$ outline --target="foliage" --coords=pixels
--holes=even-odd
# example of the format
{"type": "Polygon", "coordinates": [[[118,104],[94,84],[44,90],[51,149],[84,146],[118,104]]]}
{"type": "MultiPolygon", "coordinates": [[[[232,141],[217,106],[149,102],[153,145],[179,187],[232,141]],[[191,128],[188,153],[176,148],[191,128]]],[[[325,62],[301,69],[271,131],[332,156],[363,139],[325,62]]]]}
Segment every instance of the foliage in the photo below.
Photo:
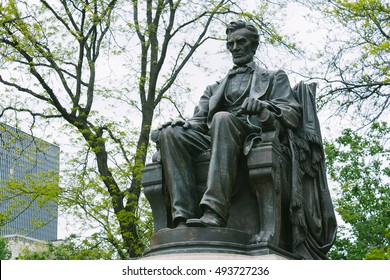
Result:
{"type": "Polygon", "coordinates": [[[1,99],[0,117],[12,122],[16,120],[29,122],[32,130],[38,127],[59,128],[57,138],[73,149],[70,159],[66,160],[61,181],[62,189],[59,199],[62,210],[79,218],[88,229],[103,237],[106,246],[112,246],[121,259],[138,257],[145,248],[146,240],[151,230],[150,219],[145,213],[145,207],[141,200],[141,170],[146,161],[150,133],[153,121],[161,107],[178,105],[174,102],[179,94],[189,94],[185,84],[178,83],[184,68],[192,60],[199,49],[212,39],[222,39],[218,35],[225,22],[238,17],[251,19],[258,25],[262,36],[262,44],[275,44],[291,48],[295,45],[286,42],[272,22],[274,14],[269,12],[272,1],[263,1],[254,12],[248,13],[233,1],[226,0],[188,1],[167,1],[159,0],[129,1],[115,0],[103,1],[95,0],[69,1],[65,0],[45,1],[10,0],[0,2],[0,83],[5,87],[1,99]]]}
{"type": "MultiPolygon", "coordinates": [[[[361,116],[365,125],[377,120],[386,113],[390,103],[390,3],[386,0],[339,0],[321,1],[311,0],[303,3],[314,10],[319,11],[322,15],[318,21],[319,29],[327,28],[327,35],[317,55],[312,61],[320,61],[321,65],[315,64],[311,77],[325,82],[319,96],[321,106],[328,104],[337,104],[331,108],[337,113],[351,113],[356,116],[361,116]]],[[[313,21],[316,16],[312,16],[313,21]]]]}
{"type": "Polygon", "coordinates": [[[333,143],[327,142],[325,148],[327,159],[328,172],[332,180],[336,182],[340,193],[336,203],[336,209],[345,223],[341,225],[339,235],[334,247],[330,253],[331,259],[389,259],[390,241],[390,185],[389,181],[390,175],[390,152],[389,145],[390,128],[387,123],[373,123],[369,131],[362,136],[350,129],[345,129],[342,134],[333,143]]]}
{"type": "Polygon", "coordinates": [[[58,215],[57,210],[58,196],[59,198],[60,190],[58,184],[58,176],[57,172],[48,171],[50,172],[41,172],[37,174],[27,174],[22,178],[10,178],[0,183],[0,201],[4,206],[0,214],[0,227],[7,228],[7,224],[17,219],[28,209],[30,208],[31,220],[31,228],[22,229],[17,233],[29,235],[30,234],[29,230],[33,231],[45,225],[58,215]],[[44,210],[49,220],[41,220],[39,213],[44,210]]]}
{"type": "Polygon", "coordinates": [[[42,251],[36,251],[24,250],[16,259],[23,260],[106,260],[115,259],[117,256],[114,248],[106,248],[97,235],[93,235],[87,239],[79,240],[75,235],[71,235],[62,241],[58,241],[55,243],[50,242],[47,246],[47,249],[42,251]]]}
{"type": "Polygon", "coordinates": [[[0,237],[0,260],[7,260],[11,258],[11,252],[8,248],[7,245],[7,241],[2,237],[0,237]]]}

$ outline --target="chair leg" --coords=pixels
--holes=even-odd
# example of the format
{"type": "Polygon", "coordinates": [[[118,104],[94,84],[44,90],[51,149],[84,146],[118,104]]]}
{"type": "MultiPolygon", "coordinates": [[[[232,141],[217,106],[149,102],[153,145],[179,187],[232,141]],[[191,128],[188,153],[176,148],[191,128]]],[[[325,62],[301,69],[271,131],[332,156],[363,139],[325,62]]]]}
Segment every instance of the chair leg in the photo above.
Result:
{"type": "Polygon", "coordinates": [[[266,242],[271,243],[275,245],[279,245],[281,226],[281,195],[280,191],[275,188],[275,182],[269,181],[256,181],[255,191],[259,207],[259,212],[260,228],[259,233],[255,234],[251,239],[251,243],[257,243],[266,242]]]}
{"type": "Polygon", "coordinates": [[[251,243],[256,243],[267,242],[278,246],[280,242],[282,224],[282,180],[281,171],[282,165],[280,160],[274,158],[273,163],[271,161],[267,164],[250,169],[249,175],[252,187],[256,195],[257,201],[259,208],[259,217],[260,225],[259,232],[252,236],[251,243]]]}

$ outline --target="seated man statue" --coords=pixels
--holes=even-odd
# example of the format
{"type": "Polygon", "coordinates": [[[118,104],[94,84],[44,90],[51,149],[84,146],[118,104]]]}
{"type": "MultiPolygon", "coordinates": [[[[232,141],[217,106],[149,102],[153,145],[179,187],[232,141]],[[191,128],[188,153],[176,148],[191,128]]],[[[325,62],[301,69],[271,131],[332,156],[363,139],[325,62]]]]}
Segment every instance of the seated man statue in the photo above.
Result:
{"type": "Polygon", "coordinates": [[[254,56],[259,43],[259,37],[257,29],[252,25],[242,21],[237,21],[229,24],[226,30],[227,38],[227,48],[232,55],[234,66],[221,81],[207,87],[199,102],[195,114],[187,120],[178,120],[166,123],[160,127],[158,139],[164,171],[165,183],[169,192],[172,210],[173,227],[191,226],[206,227],[224,227],[227,223],[232,196],[236,191],[236,180],[240,159],[248,152],[251,136],[261,133],[261,126],[269,120],[277,120],[285,130],[295,131],[300,124],[301,108],[294,94],[287,76],[283,70],[271,71],[261,68],[254,62],[254,56]],[[193,199],[198,196],[195,184],[194,158],[209,149],[210,153],[210,162],[205,192],[200,199],[193,199]]]}

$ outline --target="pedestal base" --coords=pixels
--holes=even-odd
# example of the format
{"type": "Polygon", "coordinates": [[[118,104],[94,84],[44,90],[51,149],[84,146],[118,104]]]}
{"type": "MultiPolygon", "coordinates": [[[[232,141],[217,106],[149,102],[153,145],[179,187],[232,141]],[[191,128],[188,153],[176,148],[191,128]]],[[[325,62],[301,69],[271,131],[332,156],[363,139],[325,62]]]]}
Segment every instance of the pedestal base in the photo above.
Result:
{"type": "Polygon", "coordinates": [[[250,256],[239,254],[215,253],[185,253],[177,254],[174,253],[170,254],[165,254],[149,256],[142,257],[141,260],[168,260],[166,261],[173,260],[291,260],[292,258],[285,257],[281,255],[277,254],[268,254],[256,256],[250,256]]]}
{"type": "Polygon", "coordinates": [[[255,244],[249,244],[251,235],[242,231],[226,228],[204,228],[188,227],[186,228],[168,229],[159,231],[152,236],[150,242],[150,248],[144,254],[144,259],[200,259],[285,259],[300,259],[300,257],[266,242],[255,244]]]}

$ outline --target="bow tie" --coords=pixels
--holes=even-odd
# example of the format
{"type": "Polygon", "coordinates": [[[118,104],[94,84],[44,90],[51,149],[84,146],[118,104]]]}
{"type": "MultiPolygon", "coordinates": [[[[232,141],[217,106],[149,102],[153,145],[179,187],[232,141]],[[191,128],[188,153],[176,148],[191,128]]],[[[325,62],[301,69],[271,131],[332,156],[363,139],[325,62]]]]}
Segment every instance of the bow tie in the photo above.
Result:
{"type": "Polygon", "coordinates": [[[234,67],[234,68],[229,70],[228,75],[233,75],[241,73],[245,73],[249,72],[249,71],[251,68],[247,66],[242,66],[244,67],[234,67]]]}

